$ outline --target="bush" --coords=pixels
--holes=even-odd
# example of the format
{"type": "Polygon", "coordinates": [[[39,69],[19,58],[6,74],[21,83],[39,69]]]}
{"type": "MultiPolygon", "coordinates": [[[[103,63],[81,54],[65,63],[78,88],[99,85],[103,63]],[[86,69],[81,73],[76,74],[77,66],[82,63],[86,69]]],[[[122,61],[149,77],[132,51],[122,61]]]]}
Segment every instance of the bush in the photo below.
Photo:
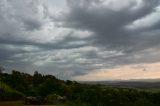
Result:
{"type": "Polygon", "coordinates": [[[66,103],[67,99],[66,100],[66,96],[61,96],[54,93],[55,94],[51,93],[53,94],[49,94],[46,98],[48,103],[55,104],[62,104],[66,103]]]}
{"type": "Polygon", "coordinates": [[[52,104],[56,104],[60,102],[57,100],[57,95],[55,94],[50,94],[48,95],[47,95],[46,99],[47,97],[47,102],[52,104]]]}
{"type": "Polygon", "coordinates": [[[19,100],[23,98],[25,96],[23,94],[17,91],[12,89],[7,85],[4,83],[0,82],[0,101],[9,100],[19,100]]]}

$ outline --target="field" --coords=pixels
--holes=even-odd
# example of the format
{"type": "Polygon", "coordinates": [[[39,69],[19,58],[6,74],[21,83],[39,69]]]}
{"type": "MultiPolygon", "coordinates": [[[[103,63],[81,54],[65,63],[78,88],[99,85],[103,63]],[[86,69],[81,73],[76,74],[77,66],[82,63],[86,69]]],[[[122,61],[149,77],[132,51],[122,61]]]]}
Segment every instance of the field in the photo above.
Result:
{"type": "Polygon", "coordinates": [[[67,105],[24,105],[23,102],[24,101],[9,101],[5,102],[0,102],[0,106],[65,106],[67,105]]]}

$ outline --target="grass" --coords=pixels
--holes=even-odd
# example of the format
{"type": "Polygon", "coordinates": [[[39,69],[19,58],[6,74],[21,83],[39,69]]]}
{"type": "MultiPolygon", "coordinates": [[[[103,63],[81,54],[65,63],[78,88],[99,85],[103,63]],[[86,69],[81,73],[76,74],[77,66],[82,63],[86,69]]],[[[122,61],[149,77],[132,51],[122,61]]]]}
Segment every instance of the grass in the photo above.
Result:
{"type": "Polygon", "coordinates": [[[65,105],[24,105],[24,102],[22,101],[3,101],[1,102],[0,100],[0,106],[67,106],[65,105]]]}

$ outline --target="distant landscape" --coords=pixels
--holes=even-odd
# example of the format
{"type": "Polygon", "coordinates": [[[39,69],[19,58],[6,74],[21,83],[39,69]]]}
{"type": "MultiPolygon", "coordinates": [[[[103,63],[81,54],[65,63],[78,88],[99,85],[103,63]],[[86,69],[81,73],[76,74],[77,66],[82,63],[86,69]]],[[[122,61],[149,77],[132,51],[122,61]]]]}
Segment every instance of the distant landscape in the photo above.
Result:
{"type": "Polygon", "coordinates": [[[0,105],[9,106],[7,105],[19,106],[30,105],[55,106],[159,106],[160,104],[160,82],[132,81],[103,81],[79,82],[68,80],[64,81],[64,80],[57,79],[55,76],[51,75],[44,75],[40,73],[36,70],[33,75],[32,75],[14,70],[13,70],[11,74],[2,72],[2,70],[0,74],[0,105]]]}
{"type": "Polygon", "coordinates": [[[137,81],[131,80],[126,80],[112,81],[87,81],[81,82],[79,83],[94,84],[98,84],[110,86],[120,87],[124,87],[139,88],[160,88],[160,83],[159,79],[152,79],[148,80],[135,80],[137,81]]]}

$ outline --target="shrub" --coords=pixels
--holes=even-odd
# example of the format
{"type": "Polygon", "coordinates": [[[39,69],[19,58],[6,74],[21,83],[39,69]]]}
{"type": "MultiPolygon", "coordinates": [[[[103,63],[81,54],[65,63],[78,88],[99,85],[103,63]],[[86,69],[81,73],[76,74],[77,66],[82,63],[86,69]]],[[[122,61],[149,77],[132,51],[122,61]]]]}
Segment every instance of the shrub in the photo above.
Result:
{"type": "Polygon", "coordinates": [[[56,104],[60,102],[57,100],[57,95],[55,94],[50,94],[48,95],[47,95],[46,99],[47,97],[47,102],[52,104],[56,104]]]}
{"type": "Polygon", "coordinates": [[[22,93],[17,91],[10,88],[7,84],[0,82],[0,101],[7,100],[18,100],[23,98],[24,96],[22,93]]]}
{"type": "Polygon", "coordinates": [[[67,99],[66,100],[66,96],[61,96],[54,93],[55,94],[51,93],[53,94],[49,94],[47,97],[47,99],[48,103],[57,104],[62,104],[66,103],[67,99]]]}

